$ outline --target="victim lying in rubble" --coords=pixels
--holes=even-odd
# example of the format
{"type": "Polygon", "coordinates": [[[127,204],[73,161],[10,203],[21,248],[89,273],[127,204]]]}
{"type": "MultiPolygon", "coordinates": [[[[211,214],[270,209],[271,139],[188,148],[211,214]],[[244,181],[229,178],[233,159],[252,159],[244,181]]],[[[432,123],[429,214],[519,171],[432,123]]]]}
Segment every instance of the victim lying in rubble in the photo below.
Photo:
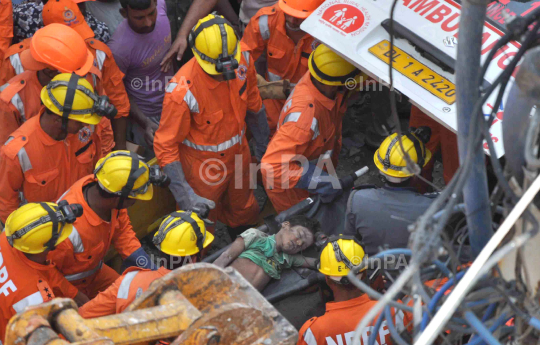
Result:
{"type": "Polygon", "coordinates": [[[316,268],[316,259],[302,256],[301,252],[311,246],[314,242],[315,234],[319,229],[320,225],[316,220],[312,220],[302,215],[298,215],[290,218],[281,224],[281,230],[276,234],[271,236],[256,229],[249,229],[242,233],[233,243],[214,263],[221,267],[231,266],[244,276],[252,285],[260,291],[273,279],[280,279],[282,270],[293,267],[316,268]]]}

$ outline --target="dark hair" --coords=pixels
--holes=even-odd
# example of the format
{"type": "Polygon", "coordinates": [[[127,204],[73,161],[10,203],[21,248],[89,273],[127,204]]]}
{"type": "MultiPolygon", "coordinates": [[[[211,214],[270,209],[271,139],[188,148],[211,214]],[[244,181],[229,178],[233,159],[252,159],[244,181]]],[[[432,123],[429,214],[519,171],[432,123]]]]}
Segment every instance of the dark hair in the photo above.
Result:
{"type": "Polygon", "coordinates": [[[148,9],[151,5],[153,0],[120,0],[120,3],[123,8],[127,10],[129,6],[129,8],[137,10],[143,10],[148,9]]]}
{"type": "Polygon", "coordinates": [[[306,228],[311,232],[314,237],[316,233],[320,231],[320,224],[318,220],[309,218],[307,216],[303,215],[295,215],[290,217],[285,221],[289,222],[291,227],[296,226],[301,226],[306,228]]]}

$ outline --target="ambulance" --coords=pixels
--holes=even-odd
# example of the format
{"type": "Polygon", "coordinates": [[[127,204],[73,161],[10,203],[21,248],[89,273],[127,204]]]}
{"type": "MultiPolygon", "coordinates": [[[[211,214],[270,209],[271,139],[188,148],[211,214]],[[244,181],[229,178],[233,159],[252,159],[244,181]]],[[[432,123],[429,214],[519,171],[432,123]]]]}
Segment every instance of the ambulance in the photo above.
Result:
{"type": "MultiPolygon", "coordinates": [[[[394,88],[400,93],[408,97],[411,102],[437,121],[453,131],[457,131],[455,72],[460,14],[460,4],[452,0],[397,0],[394,16],[394,50],[390,53],[390,9],[394,0],[327,0],[309,17],[302,23],[302,29],[337,52],[371,77],[384,84],[389,85],[389,60],[393,59],[393,70],[394,88]]],[[[540,0],[524,3],[501,0],[489,4],[482,40],[482,63],[495,44],[504,34],[505,22],[513,16],[526,15],[540,5],[540,0]]],[[[490,64],[483,81],[485,86],[493,82],[509,63],[520,47],[520,43],[512,41],[500,49],[490,64]]],[[[496,152],[498,157],[503,156],[502,127],[504,105],[511,85],[508,85],[502,103],[497,111],[497,116],[490,129],[496,152]]],[[[483,106],[483,113],[488,117],[493,107],[497,89],[483,106]]],[[[484,142],[484,149],[487,154],[487,144],[484,142]]]]}

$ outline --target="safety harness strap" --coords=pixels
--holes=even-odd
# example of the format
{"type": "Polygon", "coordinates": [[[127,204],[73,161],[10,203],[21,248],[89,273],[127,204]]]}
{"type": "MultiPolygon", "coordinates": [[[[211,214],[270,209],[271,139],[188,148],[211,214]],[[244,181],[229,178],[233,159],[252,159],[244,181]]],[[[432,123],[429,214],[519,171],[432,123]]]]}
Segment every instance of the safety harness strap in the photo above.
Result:
{"type": "Polygon", "coordinates": [[[423,152],[422,150],[420,142],[416,136],[409,132],[406,132],[405,135],[412,141],[414,146],[417,153],[418,160],[417,164],[421,167],[425,166],[424,165],[425,155],[425,149],[423,152]]]}
{"type": "Polygon", "coordinates": [[[62,131],[65,132],[67,131],[68,118],[72,111],[72,109],[75,93],[77,89],[78,82],[79,76],[73,72],[68,83],[67,88],[64,104],[62,111],[62,131]]]}
{"type": "Polygon", "coordinates": [[[337,241],[336,241],[331,242],[331,243],[334,250],[335,257],[338,262],[343,262],[348,269],[353,270],[354,266],[341,250],[341,249],[337,241]]]}
{"type": "Polygon", "coordinates": [[[123,203],[124,201],[129,195],[132,191],[136,180],[147,170],[144,166],[139,169],[139,159],[136,153],[131,152],[128,154],[132,157],[130,174],[126,183],[122,189],[120,194],[120,198],[119,202],[118,209],[122,209],[123,203]]]}
{"type": "MultiPolygon", "coordinates": [[[[389,144],[384,159],[380,156],[380,152],[377,150],[377,157],[381,164],[387,169],[391,169],[395,170],[400,171],[406,168],[406,166],[397,166],[390,163],[390,157],[392,149],[398,142],[399,138],[396,135],[389,144]]],[[[418,160],[417,164],[421,167],[425,166],[424,165],[426,152],[422,150],[420,142],[416,136],[409,132],[403,134],[412,141],[414,146],[417,153],[418,160]]]]}
{"type": "MultiPolygon", "coordinates": [[[[389,143],[387,151],[386,149],[386,154],[384,159],[382,163],[383,163],[384,167],[387,169],[392,166],[390,162],[390,157],[392,149],[399,139],[398,140],[398,136],[397,136],[395,137],[394,137],[390,143],[389,143]]],[[[398,170],[401,170],[402,166],[401,168],[400,166],[398,170]]]]}
{"type": "Polygon", "coordinates": [[[191,216],[191,213],[183,212],[174,212],[170,214],[170,217],[166,221],[162,223],[158,230],[158,234],[154,237],[153,242],[157,247],[162,243],[166,236],[168,232],[185,222],[188,222],[192,227],[195,232],[197,239],[197,246],[199,249],[199,253],[202,251],[204,242],[206,238],[206,231],[203,235],[198,224],[195,219],[191,216]]]}
{"type": "Polygon", "coordinates": [[[62,223],[60,231],[59,231],[58,227],[59,223],[59,218],[54,210],[45,203],[41,202],[40,204],[47,212],[50,219],[52,223],[52,234],[51,238],[48,242],[46,247],[50,250],[52,250],[56,247],[56,243],[58,239],[59,235],[59,234],[63,229],[65,223],[63,221],[62,223]]]}
{"type": "MultiPolygon", "coordinates": [[[[51,101],[59,110],[63,112],[65,111],[65,107],[68,103],[66,101],[63,107],[54,96],[52,93],[52,90],[59,86],[67,86],[69,90],[69,82],[61,81],[51,81],[47,86],[47,92],[49,97],[51,101]]],[[[81,91],[95,102],[98,102],[98,97],[91,91],[82,85],[77,85],[76,84],[74,94],[76,90],[81,91]]],[[[68,114],[77,115],[85,115],[93,112],[93,109],[79,109],[77,110],[71,109],[68,114]]]]}
{"type": "Polygon", "coordinates": [[[199,250],[199,254],[202,252],[203,248],[204,240],[205,242],[206,233],[203,235],[199,226],[197,222],[191,216],[191,212],[188,216],[185,212],[183,213],[178,213],[174,213],[183,220],[191,225],[195,232],[197,238],[197,242],[196,243],[199,250]]]}
{"type": "MultiPolygon", "coordinates": [[[[228,39],[225,27],[225,23],[232,27],[232,26],[228,21],[223,18],[219,17],[212,18],[213,19],[199,25],[199,27],[195,30],[191,30],[189,37],[189,42],[191,47],[199,56],[203,60],[209,62],[213,64],[217,64],[218,60],[209,57],[203,53],[198,50],[195,45],[195,41],[198,35],[205,29],[212,26],[217,24],[220,30],[222,41],[222,53],[218,59],[224,59],[228,57],[228,39]]],[[[231,55],[232,57],[236,56],[238,45],[236,45],[234,51],[231,55]]]]}
{"type": "MultiPolygon", "coordinates": [[[[12,246],[14,240],[22,238],[25,235],[37,227],[52,221],[52,219],[49,214],[29,224],[23,228],[16,231],[11,235],[7,237],[8,241],[12,246]]],[[[55,214],[58,220],[59,218],[61,223],[62,221],[63,223],[63,215],[60,211],[56,211],[55,214]]],[[[48,207],[46,204],[45,205],[48,207]]]]}

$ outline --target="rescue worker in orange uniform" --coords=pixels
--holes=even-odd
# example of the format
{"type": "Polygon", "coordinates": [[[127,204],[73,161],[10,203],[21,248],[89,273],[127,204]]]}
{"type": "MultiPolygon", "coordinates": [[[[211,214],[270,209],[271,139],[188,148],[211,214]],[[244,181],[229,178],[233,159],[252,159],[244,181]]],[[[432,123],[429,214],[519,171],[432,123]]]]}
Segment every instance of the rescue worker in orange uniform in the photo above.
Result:
{"type": "MultiPolygon", "coordinates": [[[[441,152],[443,168],[443,177],[446,184],[448,184],[460,165],[459,160],[458,152],[457,135],[427,115],[423,113],[420,109],[413,105],[411,108],[411,114],[408,126],[418,128],[424,126],[431,127],[431,137],[426,146],[433,154],[441,152]]],[[[432,180],[432,173],[434,165],[434,160],[432,159],[427,165],[422,174],[425,177],[429,180],[432,180]]]]}
{"type": "MultiPolygon", "coordinates": [[[[109,48],[103,43],[94,38],[94,33],[85,21],[76,3],[70,0],[51,1],[44,5],[42,16],[45,27],[37,31],[34,37],[25,40],[8,48],[1,64],[0,77],[0,86],[16,76],[31,68],[25,66],[24,62],[23,53],[31,47],[33,41],[42,41],[35,38],[37,33],[53,24],[58,28],[50,37],[58,37],[57,41],[65,37],[62,31],[68,26],[75,30],[84,41],[93,58],[94,65],[88,78],[94,88],[101,95],[106,95],[110,98],[110,102],[117,108],[118,114],[112,122],[114,133],[114,139],[107,140],[117,149],[125,149],[127,119],[130,109],[130,103],[123,82],[124,75],[119,69],[109,48]],[[64,17],[72,18],[67,24],[64,17]]],[[[39,43],[43,46],[49,46],[41,49],[54,49],[59,43],[52,41],[39,43]]],[[[75,54],[83,48],[73,46],[72,50],[75,54]]],[[[57,67],[60,72],[72,72],[61,67],[57,67]]],[[[42,59],[49,54],[41,54],[42,59]]],[[[65,42],[69,45],[71,40],[65,42]]],[[[33,67],[32,70],[40,70],[33,67]]],[[[113,134],[106,132],[107,135],[113,134]]],[[[34,56],[36,60],[40,59],[34,56]]],[[[47,64],[47,61],[41,61],[47,64]]]]}
{"type": "Polygon", "coordinates": [[[1,0],[0,3],[0,59],[3,59],[3,54],[8,48],[11,44],[13,36],[13,6],[11,0],[1,0]]]}
{"type": "MultiPolygon", "coordinates": [[[[368,311],[377,303],[352,284],[347,276],[352,267],[360,264],[364,257],[364,250],[356,238],[341,235],[328,238],[328,243],[320,254],[319,271],[326,276],[326,282],[333,292],[334,301],[326,304],[326,311],[323,316],[310,318],[302,327],[299,332],[299,339],[297,345],[319,345],[342,344],[352,344],[356,327],[368,311]]],[[[385,319],[377,333],[376,344],[392,344],[392,338],[388,329],[388,322],[392,322],[399,333],[405,330],[411,321],[410,316],[402,311],[391,308],[390,312],[392,320],[385,319]]],[[[374,327],[365,327],[360,336],[361,344],[367,345],[367,340],[374,327]]],[[[362,270],[357,277],[361,280],[365,278],[366,270],[362,270]]]]}
{"type": "Polygon", "coordinates": [[[85,76],[92,68],[93,59],[92,55],[79,35],[73,30],[60,25],[51,25],[37,31],[33,37],[28,40],[29,48],[17,55],[21,65],[20,72],[0,87],[0,118],[2,125],[0,129],[0,142],[4,144],[10,134],[18,128],[27,120],[38,114],[42,106],[40,99],[40,94],[43,87],[47,85],[56,74],[74,72],[81,76],[85,76]]]}
{"type": "Polygon", "coordinates": [[[95,58],[95,64],[101,73],[101,77],[97,78],[99,74],[95,75],[98,80],[94,80],[93,84],[99,94],[108,96],[111,104],[115,106],[118,111],[117,116],[111,122],[114,134],[115,150],[126,150],[127,121],[130,111],[130,102],[123,81],[124,75],[120,70],[109,47],[104,43],[96,39],[93,31],[86,22],[83,15],[80,10],[77,3],[71,0],[56,0],[44,3],[42,14],[44,25],[49,25],[55,23],[69,26],[79,33],[85,41],[88,48],[95,58]],[[70,15],[71,20],[66,22],[65,18],[70,15]]]}
{"type": "Polygon", "coordinates": [[[341,149],[342,131],[342,120],[347,107],[347,94],[340,91],[340,87],[351,77],[360,82],[361,72],[322,43],[309,57],[309,70],[295,87],[282,110],[277,131],[272,139],[262,160],[261,170],[267,194],[277,212],[282,212],[308,197],[310,192],[322,195],[322,202],[329,202],[342,192],[339,181],[321,169],[321,162],[324,168],[335,167],[341,149]]]}
{"type": "Polygon", "coordinates": [[[242,230],[233,230],[242,225],[253,224],[257,221],[259,208],[249,184],[249,165],[251,157],[245,134],[246,123],[256,140],[255,155],[259,160],[266,150],[269,132],[264,108],[257,86],[256,75],[252,58],[241,53],[236,34],[231,26],[223,17],[211,14],[199,21],[190,34],[190,44],[195,57],[182,67],[167,87],[160,124],[155,136],[154,145],[156,156],[165,172],[172,180],[170,188],[181,209],[192,209],[195,204],[204,204],[211,209],[218,205],[216,210],[210,212],[209,219],[218,219],[229,227],[236,234],[242,230]]]}
{"type": "Polygon", "coordinates": [[[100,139],[94,128],[101,120],[106,108],[115,108],[103,99],[94,95],[94,91],[89,82],[75,74],[58,74],[41,92],[41,99],[44,105],[39,113],[26,122],[10,136],[0,150],[0,220],[5,221],[9,214],[25,202],[56,201],[73,183],[92,172],[95,164],[101,156],[101,144],[100,139]]]}
{"type": "Polygon", "coordinates": [[[28,203],[12,213],[7,220],[5,230],[0,235],[0,265],[2,273],[2,281],[0,285],[0,342],[5,342],[6,328],[11,317],[18,313],[23,311],[25,307],[46,302],[56,297],[62,297],[73,298],[79,306],[85,303],[89,300],[66,280],[53,264],[47,261],[47,253],[56,246],[68,238],[72,231],[72,224],[80,214],[80,205],[68,204],[57,205],[52,203],[28,203]]]}
{"type": "Polygon", "coordinates": [[[152,268],[150,259],[142,247],[134,232],[126,209],[139,200],[151,200],[153,195],[153,185],[165,183],[166,178],[157,167],[149,167],[134,154],[128,151],[114,151],[105,157],[99,160],[93,174],[82,178],[74,184],[59,200],[82,204],[84,214],[73,224],[74,228],[72,235],[48,255],[51,260],[71,283],[90,298],[94,298],[99,293],[111,285],[119,276],[117,272],[102,262],[112,244],[124,260],[124,266],[133,266],[137,263],[144,268],[152,268]]]}
{"type": "MultiPolygon", "coordinates": [[[[301,24],[324,0],[290,0],[286,1],[280,0],[278,4],[262,8],[251,20],[244,32],[241,43],[242,51],[250,53],[255,61],[265,52],[267,61],[267,69],[266,80],[272,82],[287,79],[292,83],[296,84],[308,70],[308,58],[319,42],[299,28],[301,24]]],[[[271,135],[275,132],[281,111],[286,100],[269,99],[264,101],[266,109],[271,135]]]]}
{"type": "Polygon", "coordinates": [[[84,318],[93,318],[121,313],[138,297],[145,292],[153,281],[164,276],[174,269],[183,265],[187,261],[191,262],[191,255],[200,254],[204,248],[211,244],[214,239],[213,235],[206,231],[204,221],[194,212],[177,211],[173,213],[164,219],[155,235],[153,241],[161,252],[167,255],[164,259],[165,265],[154,271],[137,267],[130,267],[107,289],[100,293],[96,297],[79,309],[79,314],[84,318]]]}

